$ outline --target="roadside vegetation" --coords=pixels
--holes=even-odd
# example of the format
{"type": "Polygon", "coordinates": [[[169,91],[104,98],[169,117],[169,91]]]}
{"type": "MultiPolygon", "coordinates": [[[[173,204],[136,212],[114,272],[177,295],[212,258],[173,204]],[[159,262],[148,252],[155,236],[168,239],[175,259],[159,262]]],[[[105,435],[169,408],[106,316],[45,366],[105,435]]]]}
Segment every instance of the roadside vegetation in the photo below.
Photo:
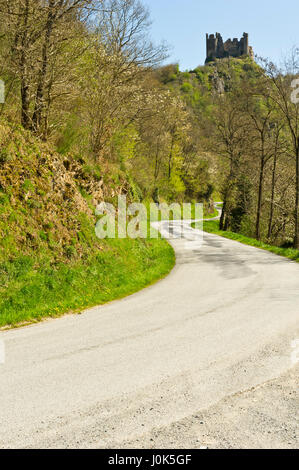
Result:
{"type": "Polygon", "coordinates": [[[115,168],[113,173],[100,171],[96,163],[56,153],[51,146],[21,128],[2,123],[0,130],[2,154],[6,155],[1,167],[0,180],[0,327],[22,324],[61,315],[67,312],[74,312],[128,295],[164,277],[173,267],[175,260],[173,249],[164,239],[149,239],[99,240],[95,233],[96,218],[95,207],[98,198],[117,204],[117,195],[122,187],[127,188],[128,200],[134,200],[125,173],[115,168]]]}
{"type": "MultiPolygon", "coordinates": [[[[259,241],[254,238],[251,238],[235,232],[227,231],[220,230],[219,225],[219,221],[204,221],[204,231],[210,233],[224,237],[244,244],[259,248],[290,259],[299,262],[299,250],[289,247],[279,247],[267,244],[263,242],[259,241]]],[[[195,228],[195,224],[192,224],[192,227],[195,228]]]]}
{"type": "Polygon", "coordinates": [[[215,61],[189,72],[180,72],[176,65],[165,67],[159,72],[161,79],[172,91],[180,94],[196,120],[197,126],[193,130],[193,136],[197,131],[200,144],[200,153],[206,157],[214,192],[218,194],[217,199],[224,201],[220,226],[223,231],[232,231],[278,247],[287,245],[299,249],[299,121],[299,106],[293,80],[299,75],[299,49],[295,47],[285,59],[285,64],[279,67],[267,60],[259,59],[255,62],[248,58],[236,59],[230,58],[215,61]]]}
{"type": "Polygon", "coordinates": [[[12,260],[0,263],[0,279],[1,283],[0,296],[0,327],[24,324],[40,320],[46,317],[57,317],[63,314],[72,312],[77,313],[84,309],[120,298],[133,293],[149,285],[167,275],[174,265],[175,259],[173,250],[165,240],[126,240],[111,240],[103,242],[101,251],[96,255],[88,257],[83,261],[65,264],[60,262],[53,266],[49,261],[37,266],[34,257],[26,256],[20,256],[12,260]]]}
{"type": "Polygon", "coordinates": [[[192,137],[189,112],[180,96],[170,91],[157,77],[157,68],[168,54],[165,45],[153,45],[149,37],[150,20],[148,10],[138,0],[64,0],[60,2],[28,0],[0,1],[0,78],[5,82],[5,102],[0,105],[0,326],[21,324],[82,309],[127,295],[165,276],[175,263],[173,249],[163,239],[115,240],[98,240],[95,235],[95,206],[104,201],[117,206],[118,194],[126,195],[128,202],[204,201],[207,213],[212,211],[210,197],[212,190],[207,161],[198,154],[198,144],[192,137]],[[193,167],[198,175],[192,180],[193,167]]]}

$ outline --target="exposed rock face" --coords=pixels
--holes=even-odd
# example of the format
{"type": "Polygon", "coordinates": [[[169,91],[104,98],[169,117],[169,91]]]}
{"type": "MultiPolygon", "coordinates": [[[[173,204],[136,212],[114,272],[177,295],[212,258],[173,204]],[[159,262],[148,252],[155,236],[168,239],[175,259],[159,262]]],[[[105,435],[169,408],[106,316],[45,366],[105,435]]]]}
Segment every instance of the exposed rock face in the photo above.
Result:
{"type": "Polygon", "coordinates": [[[224,94],[225,90],[225,85],[224,80],[220,77],[218,72],[216,71],[218,70],[214,70],[213,75],[212,73],[211,78],[213,85],[213,89],[216,93],[220,95],[224,94]]]}
{"type": "Polygon", "coordinates": [[[215,34],[206,35],[207,54],[206,63],[212,61],[216,59],[220,59],[230,57],[234,57],[236,58],[244,56],[248,56],[254,58],[253,48],[249,45],[249,38],[247,33],[244,33],[242,38],[239,41],[236,37],[233,40],[229,39],[224,43],[221,34],[217,33],[215,34]]]}
{"type": "Polygon", "coordinates": [[[85,236],[88,229],[92,235],[96,221],[95,207],[103,201],[109,201],[121,194],[127,194],[130,201],[131,187],[124,173],[117,173],[111,163],[101,164],[96,173],[89,161],[69,155],[62,155],[54,151],[50,144],[41,142],[23,129],[16,129],[14,125],[0,124],[0,262],[14,256],[19,252],[30,257],[34,251],[42,256],[47,256],[52,262],[73,260],[95,254],[102,248],[100,240],[89,241],[85,236]],[[3,242],[9,234],[12,234],[9,244],[3,242]],[[69,249],[75,250],[72,257],[68,258],[69,249]],[[113,177],[117,176],[116,184],[113,177]]]}

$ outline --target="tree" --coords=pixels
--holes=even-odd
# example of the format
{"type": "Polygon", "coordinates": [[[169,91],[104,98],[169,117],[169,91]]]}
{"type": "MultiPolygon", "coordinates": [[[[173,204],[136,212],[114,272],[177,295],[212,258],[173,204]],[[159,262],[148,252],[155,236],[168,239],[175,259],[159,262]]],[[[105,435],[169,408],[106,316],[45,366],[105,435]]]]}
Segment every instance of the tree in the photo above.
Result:
{"type": "Polygon", "coordinates": [[[86,64],[85,74],[88,78],[89,86],[84,83],[83,93],[88,105],[88,118],[92,128],[91,137],[91,146],[94,155],[98,156],[105,151],[105,147],[110,140],[117,125],[126,126],[132,123],[137,117],[147,100],[148,88],[144,84],[150,71],[166,57],[166,49],[164,45],[154,46],[148,38],[148,32],[150,25],[149,11],[138,0],[103,0],[102,9],[96,17],[92,33],[89,38],[91,47],[86,64]]]}
{"type": "Polygon", "coordinates": [[[211,119],[214,127],[213,137],[211,143],[215,150],[224,158],[225,164],[225,175],[222,189],[223,201],[223,208],[220,223],[220,230],[227,230],[229,226],[231,217],[231,212],[233,205],[233,195],[243,156],[245,155],[247,131],[248,131],[244,110],[240,106],[240,96],[236,90],[234,90],[226,94],[216,96],[214,102],[214,106],[211,119]]]}
{"type": "Polygon", "coordinates": [[[286,63],[284,70],[279,68],[270,61],[262,60],[265,69],[264,76],[265,83],[267,84],[267,96],[280,111],[281,115],[285,122],[289,132],[291,140],[293,157],[295,161],[295,193],[294,216],[294,247],[299,250],[299,103],[292,102],[291,98],[293,90],[292,83],[299,70],[299,49],[294,49],[289,60],[286,63]]]}
{"type": "Polygon", "coordinates": [[[263,200],[263,190],[266,166],[269,161],[273,156],[273,150],[271,138],[271,130],[273,109],[268,103],[264,101],[260,94],[260,90],[253,89],[248,92],[246,99],[246,108],[250,122],[252,131],[249,135],[250,147],[252,154],[258,158],[259,162],[258,193],[256,219],[255,236],[257,240],[261,240],[261,215],[263,200]]]}

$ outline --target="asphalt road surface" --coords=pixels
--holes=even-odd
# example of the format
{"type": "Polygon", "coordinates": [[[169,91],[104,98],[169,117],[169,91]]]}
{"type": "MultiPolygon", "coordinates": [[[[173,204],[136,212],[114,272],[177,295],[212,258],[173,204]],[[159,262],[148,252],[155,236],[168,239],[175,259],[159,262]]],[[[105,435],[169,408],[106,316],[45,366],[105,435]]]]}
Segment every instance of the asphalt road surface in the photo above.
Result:
{"type": "Polygon", "coordinates": [[[0,332],[0,340],[5,342],[6,360],[0,367],[0,448],[106,448],[145,447],[174,448],[187,447],[234,448],[299,447],[296,435],[298,406],[296,353],[294,340],[298,339],[299,295],[299,264],[258,249],[205,233],[202,245],[199,233],[186,231],[185,239],[172,241],[177,257],[176,267],[168,277],[155,285],[125,299],[75,315],[71,315],[20,329],[0,332]]]}

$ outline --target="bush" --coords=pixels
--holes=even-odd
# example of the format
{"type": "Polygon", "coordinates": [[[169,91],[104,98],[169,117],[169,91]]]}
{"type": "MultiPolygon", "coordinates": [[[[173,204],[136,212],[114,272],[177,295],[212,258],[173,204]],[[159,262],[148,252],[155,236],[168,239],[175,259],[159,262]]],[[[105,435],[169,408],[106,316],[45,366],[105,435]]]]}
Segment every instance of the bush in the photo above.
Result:
{"type": "Polygon", "coordinates": [[[187,93],[188,93],[192,92],[193,88],[191,84],[187,82],[185,82],[181,87],[182,92],[187,93]]]}

